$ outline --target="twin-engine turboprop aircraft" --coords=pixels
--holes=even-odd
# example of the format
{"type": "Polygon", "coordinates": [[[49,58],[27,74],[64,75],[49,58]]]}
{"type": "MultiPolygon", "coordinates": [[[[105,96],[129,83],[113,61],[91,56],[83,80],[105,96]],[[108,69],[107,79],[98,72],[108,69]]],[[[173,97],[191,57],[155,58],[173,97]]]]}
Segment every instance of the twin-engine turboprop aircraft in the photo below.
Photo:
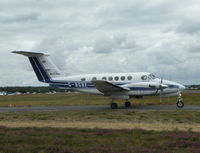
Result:
{"type": "Polygon", "coordinates": [[[161,97],[178,96],[177,107],[181,109],[184,105],[181,95],[181,90],[184,90],[186,88],[184,86],[178,83],[170,81],[157,78],[153,74],[145,72],[127,73],[111,73],[91,74],[64,76],[60,71],[48,57],[48,55],[41,53],[22,51],[13,51],[12,53],[20,54],[28,57],[31,64],[35,72],[37,77],[40,82],[48,83],[49,86],[67,90],[82,92],[93,94],[100,94],[106,96],[112,97],[111,108],[115,109],[119,106],[114,101],[114,99],[125,99],[125,107],[131,107],[131,102],[130,104],[129,99],[134,97],[137,98],[141,98],[144,96],[155,96],[157,95],[161,97]]]}

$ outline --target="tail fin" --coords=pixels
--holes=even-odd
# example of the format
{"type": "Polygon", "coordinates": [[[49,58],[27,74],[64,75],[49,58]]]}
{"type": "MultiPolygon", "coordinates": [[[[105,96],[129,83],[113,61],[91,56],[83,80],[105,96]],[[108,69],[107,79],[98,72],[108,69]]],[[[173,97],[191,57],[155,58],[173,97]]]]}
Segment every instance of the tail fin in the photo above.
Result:
{"type": "Polygon", "coordinates": [[[34,70],[39,81],[43,82],[47,82],[47,83],[52,81],[53,79],[57,77],[61,77],[62,76],[60,71],[56,66],[48,57],[49,55],[41,53],[32,52],[22,51],[13,51],[12,53],[20,54],[28,57],[31,64],[34,70]]]}

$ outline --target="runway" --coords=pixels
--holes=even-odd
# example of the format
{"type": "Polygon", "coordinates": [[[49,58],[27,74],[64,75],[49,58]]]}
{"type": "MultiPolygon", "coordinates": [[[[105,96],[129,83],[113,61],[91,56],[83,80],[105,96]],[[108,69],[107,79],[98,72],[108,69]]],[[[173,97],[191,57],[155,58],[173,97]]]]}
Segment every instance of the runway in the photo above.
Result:
{"type": "MultiPolygon", "coordinates": [[[[27,111],[56,111],[73,110],[111,110],[109,106],[107,105],[102,106],[102,105],[100,106],[45,106],[37,107],[33,106],[17,107],[0,107],[0,112],[10,112],[27,111]]],[[[130,108],[126,108],[123,106],[121,106],[117,109],[121,110],[124,109],[128,109],[140,111],[140,110],[142,111],[159,110],[200,110],[200,106],[195,106],[187,105],[180,109],[178,108],[174,105],[146,105],[144,106],[133,106],[130,108]]]]}

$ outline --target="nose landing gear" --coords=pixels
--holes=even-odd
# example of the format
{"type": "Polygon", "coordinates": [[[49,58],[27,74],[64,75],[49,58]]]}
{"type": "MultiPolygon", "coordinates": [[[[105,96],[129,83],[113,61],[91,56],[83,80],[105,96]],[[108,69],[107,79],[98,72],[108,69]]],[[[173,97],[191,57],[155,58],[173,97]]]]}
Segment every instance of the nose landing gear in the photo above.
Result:
{"type": "Polygon", "coordinates": [[[181,92],[179,92],[178,99],[177,103],[176,104],[178,108],[183,108],[184,106],[183,98],[182,97],[181,92]]]}

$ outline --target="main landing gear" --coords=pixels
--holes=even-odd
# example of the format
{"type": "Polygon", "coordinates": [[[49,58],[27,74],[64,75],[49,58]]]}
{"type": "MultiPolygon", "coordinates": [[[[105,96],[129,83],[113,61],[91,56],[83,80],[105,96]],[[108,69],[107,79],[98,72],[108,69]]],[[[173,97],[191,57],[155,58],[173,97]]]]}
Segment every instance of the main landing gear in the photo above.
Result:
{"type": "MultiPolygon", "coordinates": [[[[112,98],[112,101],[110,105],[111,109],[117,109],[118,107],[117,103],[114,102],[112,98]]],[[[130,102],[127,100],[126,99],[125,106],[126,108],[130,108],[131,106],[131,102],[130,102]]]]}
{"type": "Polygon", "coordinates": [[[128,99],[125,103],[125,107],[128,108],[132,107],[131,106],[131,102],[128,101],[128,99]]]}
{"type": "Polygon", "coordinates": [[[178,108],[183,108],[184,107],[184,103],[182,98],[181,91],[180,93],[179,91],[178,100],[176,104],[178,108]]]}
{"type": "Polygon", "coordinates": [[[117,109],[118,107],[117,103],[113,102],[112,102],[110,106],[111,106],[111,109],[117,109]]]}

